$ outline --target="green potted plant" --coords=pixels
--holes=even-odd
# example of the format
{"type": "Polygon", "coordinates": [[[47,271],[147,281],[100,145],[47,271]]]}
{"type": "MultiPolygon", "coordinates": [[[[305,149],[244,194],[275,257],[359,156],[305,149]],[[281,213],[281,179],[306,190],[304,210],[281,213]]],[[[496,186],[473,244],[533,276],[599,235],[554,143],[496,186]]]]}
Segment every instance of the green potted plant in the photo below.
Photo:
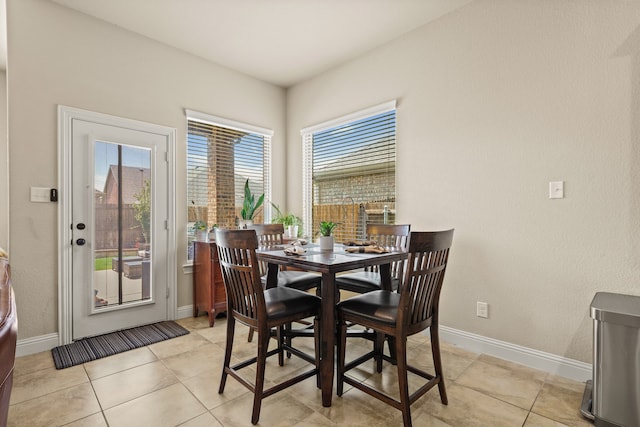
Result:
{"type": "Polygon", "coordinates": [[[264,201],[264,193],[258,197],[257,201],[249,188],[249,179],[246,179],[244,187],[244,198],[242,208],[240,214],[241,215],[240,228],[245,228],[249,225],[253,225],[253,219],[256,214],[258,210],[262,205],[264,201]]]}
{"type": "Polygon", "coordinates": [[[275,211],[275,214],[272,220],[272,223],[277,224],[283,224],[285,231],[285,235],[292,239],[299,237],[300,227],[302,224],[301,218],[292,213],[284,214],[280,209],[278,205],[271,203],[275,211]]]}
{"type": "Polygon", "coordinates": [[[197,206],[194,200],[191,201],[192,208],[190,208],[189,216],[191,217],[192,213],[193,213],[195,217],[195,221],[190,229],[194,234],[196,241],[207,241],[207,223],[203,220],[202,220],[200,215],[201,211],[201,207],[197,206]]]}
{"type": "Polygon", "coordinates": [[[218,224],[217,223],[212,225],[208,232],[208,238],[211,242],[215,241],[215,230],[218,226],[218,224]]]}
{"type": "Polygon", "coordinates": [[[334,238],[332,235],[333,229],[339,224],[329,221],[321,221],[319,229],[320,233],[320,237],[319,242],[321,251],[332,251],[334,246],[334,238]]]}
{"type": "Polygon", "coordinates": [[[207,225],[204,221],[200,220],[198,220],[194,223],[193,228],[194,232],[195,230],[196,236],[196,240],[201,241],[206,241],[207,239],[207,225]]]}

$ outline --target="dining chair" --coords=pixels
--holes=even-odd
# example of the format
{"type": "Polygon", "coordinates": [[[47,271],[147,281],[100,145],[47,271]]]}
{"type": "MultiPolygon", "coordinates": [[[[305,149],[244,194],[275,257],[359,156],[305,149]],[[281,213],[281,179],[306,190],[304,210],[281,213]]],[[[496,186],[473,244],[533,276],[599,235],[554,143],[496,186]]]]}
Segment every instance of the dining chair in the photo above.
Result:
{"type": "Polygon", "coordinates": [[[259,264],[256,254],[258,242],[255,230],[228,230],[216,229],[216,238],[220,265],[227,296],[227,325],[225,354],[219,392],[223,394],[228,374],[254,393],[254,401],[251,422],[255,425],[259,420],[262,399],[315,375],[319,385],[319,321],[321,302],[319,297],[300,290],[284,287],[275,287],[264,290],[260,278],[259,264]],[[313,364],[314,368],[298,374],[265,390],[264,385],[266,358],[277,354],[280,367],[284,364],[284,350],[294,354],[313,364]],[[285,324],[314,316],[315,357],[310,359],[295,349],[288,347],[283,337],[285,324]],[[236,321],[245,325],[258,333],[257,356],[231,365],[235,326],[236,321]],[[255,382],[251,383],[240,374],[240,369],[256,364],[255,382]],[[276,330],[277,348],[268,350],[272,329],[276,330]]]}
{"type": "MultiPolygon", "coordinates": [[[[407,250],[410,230],[410,224],[367,224],[366,231],[365,241],[374,242],[378,245],[387,248],[395,250],[407,250]]],[[[340,299],[340,290],[344,290],[361,294],[381,289],[381,282],[379,266],[371,266],[359,271],[343,274],[336,277],[336,286],[337,300],[340,299]]],[[[403,273],[405,261],[398,261],[390,264],[391,284],[391,290],[397,290],[403,273]]],[[[375,340],[375,335],[366,330],[357,332],[352,331],[351,336],[357,336],[371,340],[375,340]]],[[[395,359],[395,351],[393,343],[393,337],[388,339],[389,350],[392,358],[395,359]]]]}
{"type": "MultiPolygon", "coordinates": [[[[410,230],[410,224],[399,225],[389,224],[367,224],[365,241],[375,241],[377,245],[387,248],[405,250],[407,249],[410,230]]],[[[362,271],[343,274],[336,277],[336,287],[340,290],[345,290],[357,293],[364,293],[381,289],[381,283],[378,265],[366,268],[362,271]]],[[[391,274],[392,290],[397,289],[400,280],[402,276],[404,265],[404,261],[399,261],[391,264],[391,274]]]]}
{"type": "MultiPolygon", "coordinates": [[[[316,293],[318,296],[322,278],[319,274],[310,272],[280,269],[278,273],[277,287],[286,287],[306,291],[314,288],[318,289],[316,293]]],[[[284,224],[254,224],[246,228],[255,230],[258,240],[258,244],[259,248],[266,248],[280,246],[284,245],[284,224]]],[[[260,271],[262,284],[266,289],[267,283],[267,263],[260,262],[260,271]]],[[[249,331],[248,340],[250,343],[253,338],[253,331],[249,331]]],[[[287,325],[286,330],[291,331],[290,325],[287,325]]],[[[292,334],[290,333],[287,339],[291,338],[292,334]]],[[[290,352],[286,354],[290,357],[290,352]]],[[[298,336],[302,335],[299,332],[298,336]]]]}
{"type": "Polygon", "coordinates": [[[410,237],[406,270],[398,291],[378,290],[347,299],[337,304],[338,330],[338,340],[337,395],[343,396],[344,382],[402,411],[404,427],[412,426],[410,405],[437,384],[442,404],[448,405],[441,360],[438,330],[439,300],[453,236],[453,230],[435,232],[411,232],[410,237]],[[362,382],[361,379],[348,376],[346,372],[371,359],[376,360],[376,371],[381,373],[383,360],[392,361],[392,358],[383,354],[383,341],[385,336],[394,337],[399,391],[399,400],[362,382]],[[418,333],[430,328],[431,348],[435,373],[431,374],[408,364],[407,357],[407,337],[418,333]],[[376,331],[377,337],[374,343],[373,351],[347,363],[345,357],[347,330],[347,323],[361,325],[376,331]],[[408,387],[408,371],[428,380],[410,395],[408,387]]]}
{"type": "MultiPolygon", "coordinates": [[[[306,291],[315,288],[319,288],[321,284],[321,275],[310,272],[281,269],[278,273],[278,279],[277,286],[282,286],[306,291]]],[[[284,245],[284,228],[283,224],[255,224],[247,228],[255,230],[260,248],[266,248],[284,245]]],[[[267,263],[261,263],[260,268],[262,284],[266,287],[267,283],[267,263]]]]}

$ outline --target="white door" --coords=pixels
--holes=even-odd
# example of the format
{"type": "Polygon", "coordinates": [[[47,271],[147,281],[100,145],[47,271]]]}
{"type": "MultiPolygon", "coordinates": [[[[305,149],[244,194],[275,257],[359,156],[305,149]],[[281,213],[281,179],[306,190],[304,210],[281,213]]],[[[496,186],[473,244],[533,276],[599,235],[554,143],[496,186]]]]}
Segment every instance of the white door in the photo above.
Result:
{"type": "Polygon", "coordinates": [[[169,314],[167,300],[170,288],[169,244],[173,242],[169,234],[169,225],[172,212],[169,154],[173,140],[165,134],[135,128],[130,120],[107,124],[92,120],[72,118],[66,123],[70,133],[71,183],[70,218],[67,226],[70,231],[70,267],[71,339],[77,339],[172,318],[174,314],[169,314]]]}

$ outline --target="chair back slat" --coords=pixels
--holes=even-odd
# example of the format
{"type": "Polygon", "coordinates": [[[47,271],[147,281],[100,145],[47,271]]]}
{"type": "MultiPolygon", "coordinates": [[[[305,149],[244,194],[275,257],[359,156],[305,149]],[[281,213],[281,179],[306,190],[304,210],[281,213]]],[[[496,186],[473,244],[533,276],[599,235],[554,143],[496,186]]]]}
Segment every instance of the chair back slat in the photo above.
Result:
{"type": "Polygon", "coordinates": [[[256,232],[258,240],[258,244],[259,248],[272,246],[277,245],[282,245],[284,242],[284,224],[254,224],[248,227],[248,229],[252,229],[256,232]]]}
{"type": "Polygon", "coordinates": [[[239,319],[254,324],[260,316],[266,316],[263,290],[260,279],[259,265],[256,254],[258,243],[256,234],[254,230],[228,230],[216,229],[216,243],[218,247],[218,253],[222,276],[227,294],[227,309],[237,314],[239,319]]]}
{"type": "MultiPolygon", "coordinates": [[[[259,248],[266,248],[284,244],[284,224],[254,224],[247,227],[248,229],[255,230],[257,236],[259,248]]],[[[268,266],[267,262],[259,262],[260,274],[262,276],[266,275],[268,266]]]]}
{"type": "Polygon", "coordinates": [[[421,327],[428,326],[437,315],[440,293],[442,286],[453,236],[453,230],[436,232],[411,232],[409,242],[407,265],[401,289],[400,311],[398,321],[408,327],[421,327]]]}
{"type": "MultiPolygon", "coordinates": [[[[409,240],[410,224],[367,224],[366,231],[366,240],[371,241],[375,241],[378,245],[386,248],[390,250],[407,250],[409,240]]],[[[401,278],[404,270],[404,262],[395,262],[391,264],[391,276],[395,278],[401,278]]],[[[369,271],[378,271],[378,266],[371,266],[369,271]]]]}

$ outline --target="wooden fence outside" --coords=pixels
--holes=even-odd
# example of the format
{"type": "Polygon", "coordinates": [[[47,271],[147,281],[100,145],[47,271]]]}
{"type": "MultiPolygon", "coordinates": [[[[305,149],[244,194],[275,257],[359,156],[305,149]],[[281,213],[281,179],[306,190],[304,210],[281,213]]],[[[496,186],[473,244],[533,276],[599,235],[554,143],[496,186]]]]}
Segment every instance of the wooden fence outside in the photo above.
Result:
{"type": "MultiPolygon", "coordinates": [[[[95,238],[94,246],[95,250],[99,250],[114,249],[118,247],[118,209],[117,205],[107,204],[96,204],[95,215],[95,238]]],[[[124,205],[122,209],[122,228],[123,232],[122,243],[123,248],[134,248],[140,243],[145,243],[140,223],[135,218],[135,210],[133,205],[124,205]]]]}
{"type": "Polygon", "coordinates": [[[384,223],[384,206],[387,206],[387,223],[395,223],[395,203],[391,202],[383,203],[337,204],[327,204],[314,206],[313,211],[313,222],[312,231],[314,240],[317,235],[321,221],[332,221],[338,224],[333,233],[336,241],[339,242],[356,239],[363,239],[365,235],[366,224],[377,223],[384,223]]]}

